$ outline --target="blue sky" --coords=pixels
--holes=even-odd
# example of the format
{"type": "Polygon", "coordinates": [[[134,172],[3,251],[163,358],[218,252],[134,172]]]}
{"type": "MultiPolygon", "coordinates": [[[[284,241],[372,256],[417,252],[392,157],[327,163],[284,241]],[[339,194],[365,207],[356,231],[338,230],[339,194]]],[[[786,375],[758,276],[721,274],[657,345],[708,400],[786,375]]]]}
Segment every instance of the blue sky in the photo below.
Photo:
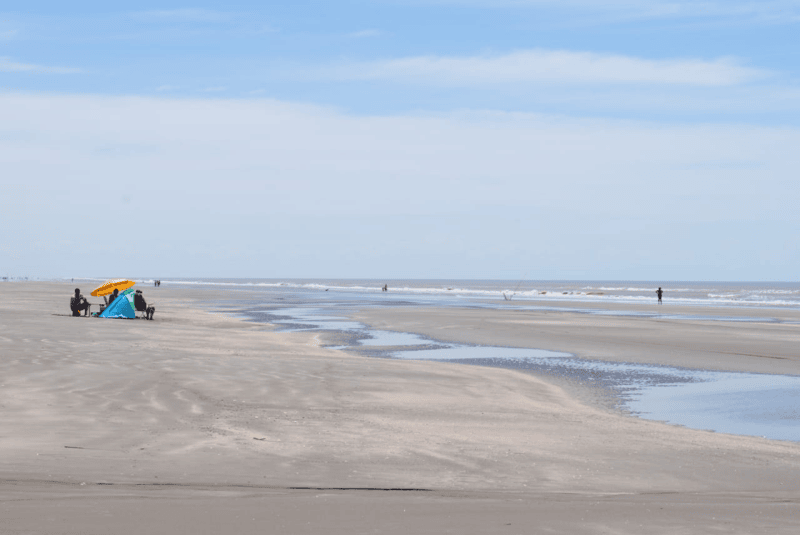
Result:
{"type": "Polygon", "coordinates": [[[795,38],[800,22],[800,1],[716,1],[357,0],[333,2],[134,4],[31,2],[0,11],[0,220],[0,274],[38,276],[154,276],[507,278],[578,279],[715,280],[796,280],[800,259],[796,248],[800,127],[800,51],[795,38]]]}

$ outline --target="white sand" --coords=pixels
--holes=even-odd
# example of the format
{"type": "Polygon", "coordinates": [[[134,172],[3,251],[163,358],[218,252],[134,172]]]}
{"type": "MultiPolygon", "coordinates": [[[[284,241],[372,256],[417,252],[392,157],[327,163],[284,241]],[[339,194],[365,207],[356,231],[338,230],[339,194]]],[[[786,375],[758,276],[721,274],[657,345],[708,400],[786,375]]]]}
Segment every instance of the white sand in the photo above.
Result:
{"type": "MultiPolygon", "coordinates": [[[[314,333],[271,333],[267,327],[201,311],[197,303],[221,298],[219,291],[144,288],[147,299],[157,306],[155,322],[64,317],[73,284],[0,282],[0,533],[423,533],[525,533],[550,531],[565,533],[795,533],[800,527],[799,502],[800,448],[799,444],[697,431],[622,416],[583,404],[573,394],[532,375],[499,369],[365,358],[318,347],[314,333]]],[[[671,322],[574,314],[479,310],[386,310],[361,317],[381,328],[411,331],[452,340],[564,350],[590,357],[740,370],[797,373],[798,326],[671,322]]]]}

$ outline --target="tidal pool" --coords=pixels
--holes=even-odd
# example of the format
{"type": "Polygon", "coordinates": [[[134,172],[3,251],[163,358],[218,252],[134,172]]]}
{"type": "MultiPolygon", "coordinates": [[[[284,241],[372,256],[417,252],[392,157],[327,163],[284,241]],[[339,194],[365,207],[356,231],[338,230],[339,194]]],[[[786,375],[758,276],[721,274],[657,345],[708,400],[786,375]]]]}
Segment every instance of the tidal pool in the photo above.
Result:
{"type": "Polygon", "coordinates": [[[694,382],[656,387],[646,386],[627,403],[631,410],[648,419],[664,421],[697,429],[705,429],[726,433],[757,436],[781,440],[800,441],[800,377],[779,375],[696,371],[692,374],[698,379],[694,382]]]}
{"type": "Polygon", "coordinates": [[[416,334],[390,331],[373,330],[364,328],[371,338],[360,339],[358,343],[362,346],[381,346],[385,347],[406,346],[414,346],[429,345],[433,342],[416,334]]]}
{"type": "Polygon", "coordinates": [[[780,440],[800,441],[800,377],[795,376],[709,371],[673,367],[579,359],[569,354],[531,349],[452,345],[446,348],[416,351],[408,350],[394,353],[396,358],[455,362],[516,369],[573,379],[585,385],[598,387],[613,392],[623,407],[641,418],[681,425],[691,428],[741,435],[748,435],[780,440]]]}
{"type": "MultiPolygon", "coordinates": [[[[334,349],[353,350],[368,356],[388,358],[436,361],[508,368],[571,379],[610,392],[618,401],[618,405],[639,417],[693,428],[740,435],[749,435],[781,440],[800,441],[800,376],[705,371],[673,367],[579,359],[568,353],[533,349],[457,344],[439,341],[411,333],[369,329],[365,324],[348,320],[340,306],[255,309],[243,312],[255,321],[262,321],[278,325],[282,331],[333,331],[346,334],[344,345],[329,346],[334,349]]],[[[750,321],[750,318],[692,317],[692,319],[711,319],[723,321],[750,321]]],[[[607,311],[591,311],[591,313],[620,313],[607,311]]]]}

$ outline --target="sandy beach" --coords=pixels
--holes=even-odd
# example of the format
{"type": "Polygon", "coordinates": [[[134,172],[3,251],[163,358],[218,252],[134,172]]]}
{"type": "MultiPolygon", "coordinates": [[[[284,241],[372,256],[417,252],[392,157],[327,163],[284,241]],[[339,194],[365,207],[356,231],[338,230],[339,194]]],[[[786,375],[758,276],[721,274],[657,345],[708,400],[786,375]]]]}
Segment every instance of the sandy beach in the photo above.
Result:
{"type": "MultiPolygon", "coordinates": [[[[319,333],[275,333],[269,325],[246,322],[207,309],[227,296],[222,290],[143,287],[147,300],[156,306],[155,322],[68,317],[72,283],[0,283],[0,533],[578,533],[796,533],[800,528],[800,444],[702,431],[638,419],[592,405],[575,390],[529,373],[465,365],[369,358],[321,347],[319,333]]],[[[413,332],[449,341],[561,350],[583,358],[763,373],[800,374],[800,326],[788,323],[672,321],[560,311],[406,308],[362,311],[356,319],[382,329],[413,332]]],[[[799,312],[780,310],[683,309],[665,304],[662,309],[684,314],[745,315],[800,321],[799,312]]]]}

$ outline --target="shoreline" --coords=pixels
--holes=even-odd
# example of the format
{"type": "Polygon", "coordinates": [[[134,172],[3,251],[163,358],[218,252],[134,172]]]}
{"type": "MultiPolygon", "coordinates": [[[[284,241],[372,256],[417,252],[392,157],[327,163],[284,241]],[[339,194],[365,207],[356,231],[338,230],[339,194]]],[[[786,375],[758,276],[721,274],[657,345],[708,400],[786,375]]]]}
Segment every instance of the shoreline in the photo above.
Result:
{"type": "MultiPolygon", "coordinates": [[[[231,299],[222,291],[143,288],[148,302],[157,306],[154,322],[62,317],[73,283],[25,283],[0,287],[0,413],[5,423],[0,439],[0,494],[6,530],[46,531],[51,518],[85,533],[106,533],[112,520],[141,518],[140,524],[117,524],[116,533],[139,533],[144,527],[175,526],[190,509],[206,520],[213,512],[244,533],[263,532],[266,512],[280,519],[284,531],[309,532],[309,512],[341,511],[324,528],[333,533],[462,531],[468,533],[497,531],[511,521],[515,532],[536,527],[576,533],[641,533],[643,524],[655,533],[695,530],[796,532],[800,524],[793,510],[799,503],[800,448],[797,444],[693,430],[609,413],[582,403],[562,388],[526,374],[500,369],[360,357],[317,346],[314,333],[275,333],[266,326],[204,311],[203,306],[231,299]],[[235,519],[260,518],[256,526],[235,519]],[[405,488],[419,491],[368,490],[405,488]]],[[[470,311],[457,322],[444,311],[432,309],[414,321],[426,320],[435,332],[455,338],[490,338],[470,311]]],[[[525,322],[492,323],[491,336],[513,332],[520,343],[531,339],[525,322]]],[[[371,311],[373,321],[406,325],[412,320],[393,311],[371,311]]],[[[198,533],[218,532],[214,525],[188,520],[198,533]]],[[[552,337],[555,342],[566,319],[560,318],[552,337]]]]}
{"type": "MultiPolygon", "coordinates": [[[[494,368],[529,375],[563,390],[572,397],[591,407],[618,415],[633,416],[632,411],[624,407],[624,402],[619,394],[611,388],[594,384],[585,383],[574,377],[567,377],[562,374],[552,373],[516,367],[509,364],[488,364],[481,361],[465,360],[433,360],[427,361],[437,365],[454,366],[472,366],[482,368],[494,368]]],[[[321,346],[362,358],[391,360],[398,361],[417,361],[412,358],[401,358],[391,355],[395,352],[403,351],[403,346],[387,346],[388,349],[378,349],[373,346],[358,346],[346,347],[341,345],[346,341],[339,332],[324,330],[315,334],[315,339],[319,341],[321,346]],[[374,355],[376,349],[381,352],[385,351],[387,355],[374,355]]],[[[358,313],[348,317],[352,319],[362,321],[363,317],[358,313]]],[[[449,342],[442,340],[431,340],[434,346],[438,343],[445,344],[449,342]]],[[[413,348],[405,354],[413,355],[413,348]]],[[[537,350],[541,348],[524,348],[537,350]]],[[[346,342],[351,343],[352,339],[346,342]]]]}
{"type": "MultiPolygon", "coordinates": [[[[348,279],[187,279],[162,281],[172,288],[186,288],[255,291],[284,288],[309,291],[323,291],[327,289],[351,292],[355,295],[371,296],[384,295],[380,290],[385,282],[390,285],[389,295],[397,296],[445,298],[458,297],[503,305],[526,303],[534,305],[545,303],[555,306],[579,307],[584,304],[593,307],[653,307],[657,305],[655,290],[665,281],[533,281],[541,286],[564,285],[570,289],[565,293],[560,289],[541,291],[532,289],[516,292],[504,284],[517,285],[515,280],[465,280],[415,279],[408,280],[348,279]],[[580,287],[585,284],[616,284],[627,283],[622,286],[649,286],[645,288],[628,287],[606,288],[580,287]],[[474,288],[460,287],[459,282],[476,284],[474,288]],[[504,295],[511,294],[512,299],[503,299],[504,295]],[[524,292],[537,292],[530,296],[524,292]],[[348,282],[356,285],[339,285],[348,282]],[[424,286],[427,282],[434,286],[424,286]]],[[[800,312],[800,301],[731,299],[720,299],[725,296],[708,294],[703,297],[685,297],[686,292],[711,292],[714,288],[691,288],[691,286],[723,286],[718,291],[746,290],[761,291],[761,295],[775,295],[774,286],[783,286],[787,289],[777,291],[777,295],[800,293],[800,284],[796,281],[667,281],[679,286],[665,289],[665,304],[691,308],[696,307],[723,310],[781,310],[800,312]]],[[[106,279],[77,279],[93,285],[106,279]]],[[[136,280],[146,288],[153,280],[136,280]]],[[[51,282],[65,282],[59,279],[51,282]]]]}
{"type": "MultiPolygon", "coordinates": [[[[461,308],[409,308],[373,309],[353,314],[350,318],[381,330],[393,330],[418,334],[449,342],[493,346],[531,348],[570,353],[579,358],[667,366],[715,371],[800,375],[800,356],[794,350],[800,342],[800,324],[763,322],[729,322],[717,320],[668,319],[619,315],[600,315],[548,310],[461,308]]],[[[787,311],[780,317],[788,321],[800,321],[800,311],[787,311]]],[[[672,307],[668,309],[664,304],[664,314],[686,314],[686,307],[672,307]]],[[[715,309],[706,307],[702,310],[712,316],[715,309]]],[[[771,318],[775,314],[762,314],[771,318]]]]}
{"type": "MultiPolygon", "coordinates": [[[[525,348],[567,353],[580,360],[621,364],[641,364],[658,368],[664,367],[691,372],[727,372],[800,377],[800,359],[791,353],[800,338],[800,325],[757,321],[740,324],[723,320],[689,319],[665,320],[659,317],[606,314],[596,316],[583,313],[583,307],[574,307],[577,311],[562,310],[552,311],[546,303],[542,308],[508,307],[501,309],[467,307],[463,309],[426,307],[370,308],[348,316],[352,320],[361,322],[373,329],[413,333],[448,343],[504,348],[525,348]],[[698,326],[704,328],[704,338],[716,338],[719,345],[720,333],[735,344],[742,339],[754,339],[759,334],[761,344],[772,338],[774,354],[755,354],[732,350],[728,347],[689,352],[686,347],[666,348],[659,330],[676,333],[691,344],[695,342],[690,331],[698,326]],[[601,354],[586,344],[576,344],[575,338],[597,338],[599,332],[630,330],[644,325],[655,339],[651,345],[637,333],[617,336],[617,345],[636,343],[640,354],[650,354],[649,358],[632,358],[630,352],[605,351],[601,354]],[[486,325],[493,322],[531,325],[533,329],[546,322],[545,329],[552,324],[552,315],[558,318],[558,322],[571,324],[572,330],[559,337],[551,336],[545,338],[547,345],[543,345],[542,338],[517,332],[511,337],[507,329],[499,335],[486,325]],[[779,326],[770,333],[763,333],[764,325],[779,326]],[[731,334],[731,326],[742,325],[731,334]]],[[[614,387],[628,384],[595,383],[586,371],[571,374],[555,364],[554,369],[527,369],[509,361],[498,360],[490,363],[472,362],[464,358],[456,363],[505,369],[529,374],[563,389],[574,398],[595,408],[619,415],[682,427],[688,424],[640,414],[637,409],[628,405],[626,395],[614,387]]],[[[686,314],[686,308],[671,306],[664,315],[686,314]]],[[[799,318],[800,314],[789,311],[781,318],[790,322],[799,318]]],[[[701,311],[706,315],[719,317],[718,309],[706,307],[701,311]]],[[[628,312],[632,308],[620,305],[616,311],[628,312]]],[[[654,312],[640,306],[636,312],[654,312]]],[[[777,439],[797,444],[798,439],[777,439]]],[[[402,358],[413,358],[412,350],[402,358]]],[[[764,319],[771,319],[772,314],[766,313],[764,319]]],[[[609,307],[596,307],[605,312],[609,307]]]]}

